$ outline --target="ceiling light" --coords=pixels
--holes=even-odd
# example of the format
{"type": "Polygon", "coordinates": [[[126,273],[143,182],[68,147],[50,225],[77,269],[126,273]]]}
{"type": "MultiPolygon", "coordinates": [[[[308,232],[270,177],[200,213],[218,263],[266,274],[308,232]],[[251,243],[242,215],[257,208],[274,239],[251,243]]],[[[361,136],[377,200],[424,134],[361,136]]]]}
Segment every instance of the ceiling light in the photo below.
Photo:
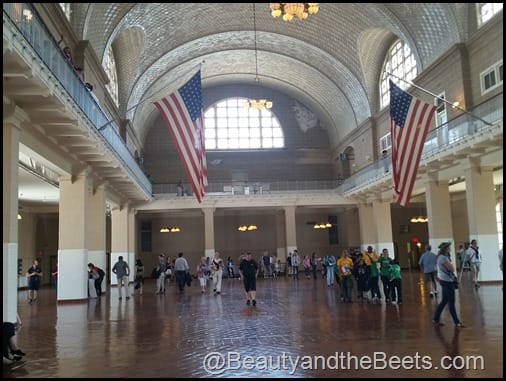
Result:
{"type": "Polygon", "coordinates": [[[168,227],[162,227],[160,230],[161,233],[176,233],[181,231],[181,229],[179,227],[175,226],[170,226],[168,227]]]}
{"type": "Polygon", "coordinates": [[[286,21],[291,21],[294,17],[298,17],[300,19],[306,19],[309,14],[314,14],[318,13],[319,7],[318,3],[270,3],[271,15],[276,18],[281,17],[286,21]]]}
{"type": "Polygon", "coordinates": [[[244,232],[247,231],[251,231],[256,230],[258,229],[256,225],[252,224],[248,225],[242,225],[238,227],[238,231],[244,232]]]}
{"type": "Polygon", "coordinates": [[[319,223],[315,223],[313,227],[315,228],[313,229],[327,229],[333,226],[332,225],[332,224],[328,222],[323,222],[319,223]]]}
{"type": "MultiPolygon", "coordinates": [[[[427,223],[428,221],[428,220],[427,216],[420,213],[419,215],[414,215],[410,220],[411,223],[427,223]]],[[[421,208],[420,211],[421,212],[421,208]]]]}
{"type": "Polygon", "coordinates": [[[250,99],[245,102],[244,107],[247,108],[252,108],[260,110],[265,109],[271,109],[273,104],[272,101],[269,101],[265,99],[261,99],[257,100],[253,99],[250,99]]]}
{"type": "MultiPolygon", "coordinates": [[[[259,110],[272,108],[273,102],[266,99],[248,99],[244,104],[244,108],[251,108],[259,110]]],[[[254,38],[255,60],[255,83],[259,83],[258,68],[258,62],[257,39],[256,16],[255,3],[253,3],[253,12],[254,34],[254,38]]]]}
{"type": "Polygon", "coordinates": [[[26,21],[26,22],[30,22],[31,21],[33,17],[33,13],[28,9],[24,9],[23,11],[23,15],[26,21]]]}

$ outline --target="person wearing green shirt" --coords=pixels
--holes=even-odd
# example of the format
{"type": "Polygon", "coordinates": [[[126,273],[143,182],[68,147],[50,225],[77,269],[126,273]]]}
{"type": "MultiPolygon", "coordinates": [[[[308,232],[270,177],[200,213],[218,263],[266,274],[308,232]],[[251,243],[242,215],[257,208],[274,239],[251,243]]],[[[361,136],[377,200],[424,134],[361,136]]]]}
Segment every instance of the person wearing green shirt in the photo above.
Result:
{"type": "Polygon", "coordinates": [[[391,296],[390,287],[390,269],[392,260],[389,256],[388,249],[384,248],[382,252],[381,256],[378,261],[380,264],[380,277],[383,285],[383,289],[387,305],[391,301],[390,296],[391,296]]]}
{"type": "Polygon", "coordinates": [[[373,303],[381,303],[381,295],[379,287],[379,280],[378,261],[379,257],[377,253],[374,251],[372,246],[368,246],[366,251],[365,251],[363,256],[365,264],[369,265],[370,269],[370,279],[369,284],[371,292],[371,298],[373,303]]]}
{"type": "Polygon", "coordinates": [[[398,260],[393,260],[389,271],[390,281],[390,285],[391,299],[392,303],[402,304],[402,284],[401,269],[398,260]]]}

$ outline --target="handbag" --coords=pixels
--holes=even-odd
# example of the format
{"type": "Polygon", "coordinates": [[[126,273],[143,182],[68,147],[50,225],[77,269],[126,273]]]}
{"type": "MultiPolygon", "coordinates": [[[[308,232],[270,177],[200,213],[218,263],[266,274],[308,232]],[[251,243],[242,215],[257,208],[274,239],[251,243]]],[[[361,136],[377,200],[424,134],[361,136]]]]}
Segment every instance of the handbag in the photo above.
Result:
{"type": "Polygon", "coordinates": [[[452,272],[453,277],[453,281],[454,289],[458,289],[459,287],[459,282],[457,276],[453,273],[452,272]]]}

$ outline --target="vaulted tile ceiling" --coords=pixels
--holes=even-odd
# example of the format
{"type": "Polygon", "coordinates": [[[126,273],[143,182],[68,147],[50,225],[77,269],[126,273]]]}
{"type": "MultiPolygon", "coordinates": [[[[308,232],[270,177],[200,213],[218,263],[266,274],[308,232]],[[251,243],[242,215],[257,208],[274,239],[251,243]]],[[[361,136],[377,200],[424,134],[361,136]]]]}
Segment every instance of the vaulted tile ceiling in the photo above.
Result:
{"type": "MultiPolygon", "coordinates": [[[[332,146],[379,110],[378,81],[387,49],[398,37],[408,42],[419,64],[419,73],[455,44],[466,40],[468,32],[461,27],[468,24],[475,11],[475,4],[446,4],[442,3],[410,4],[405,3],[367,4],[350,3],[336,4],[321,3],[319,13],[304,20],[295,19],[289,23],[271,16],[268,3],[256,3],[258,69],[261,85],[284,93],[304,103],[318,115],[322,125],[328,130],[332,146]]],[[[100,59],[104,58],[108,48],[112,44],[118,69],[120,110],[124,112],[161,90],[168,92],[175,90],[182,82],[177,80],[201,64],[203,89],[210,86],[239,83],[252,84],[255,76],[255,45],[253,19],[253,4],[169,3],[109,3],[99,4],[73,3],[72,7],[74,27],[79,39],[90,41],[100,59]]],[[[127,113],[142,140],[158,113],[149,101],[127,113]]]]}

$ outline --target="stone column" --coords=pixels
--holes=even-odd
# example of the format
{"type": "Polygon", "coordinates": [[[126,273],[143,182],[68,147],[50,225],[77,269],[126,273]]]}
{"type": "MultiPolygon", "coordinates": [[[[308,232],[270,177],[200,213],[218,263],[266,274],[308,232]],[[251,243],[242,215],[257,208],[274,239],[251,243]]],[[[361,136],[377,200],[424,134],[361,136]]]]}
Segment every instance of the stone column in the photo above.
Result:
{"type": "MultiPolygon", "coordinates": [[[[394,250],[392,229],[391,210],[390,203],[388,200],[387,202],[379,200],[380,201],[373,201],[372,206],[372,219],[375,227],[378,244],[378,254],[380,254],[384,248],[388,249],[390,258],[394,258],[395,255],[394,250]]],[[[398,253],[399,255],[402,253],[398,253]]]]}
{"type": "Polygon", "coordinates": [[[202,210],[204,214],[204,223],[205,245],[205,251],[204,255],[207,257],[214,258],[215,248],[214,225],[214,214],[215,208],[203,208],[202,210]]]}
{"type": "Polygon", "coordinates": [[[283,211],[277,211],[276,216],[275,214],[276,233],[277,253],[277,257],[282,263],[286,263],[287,254],[286,247],[287,249],[286,237],[285,220],[283,211]]]}
{"type": "Polygon", "coordinates": [[[476,239],[482,255],[482,262],[479,277],[479,281],[498,281],[502,280],[502,274],[500,270],[498,257],[497,255],[499,248],[496,216],[495,212],[496,200],[493,181],[493,169],[488,167],[481,167],[470,160],[469,168],[465,170],[466,186],[466,198],[468,214],[468,220],[470,237],[469,241],[476,239]]]}
{"type": "Polygon", "coordinates": [[[440,243],[450,241],[452,242],[451,253],[451,260],[454,266],[457,264],[455,254],[457,248],[453,236],[451,206],[449,188],[447,180],[443,181],[438,181],[430,176],[425,185],[425,191],[427,210],[428,223],[429,243],[434,253],[438,253],[438,247],[440,243]]]}
{"type": "Polygon", "coordinates": [[[110,275],[110,285],[117,285],[117,276],[112,272],[112,268],[118,260],[119,256],[123,256],[123,260],[127,262],[130,269],[130,273],[133,274],[134,264],[130,262],[129,253],[129,209],[128,205],[123,205],[118,207],[112,208],[111,215],[111,243],[110,266],[111,270],[110,275]]]}
{"type": "Polygon", "coordinates": [[[3,322],[16,322],[16,318],[18,309],[18,222],[17,218],[18,212],[18,171],[20,126],[25,118],[19,113],[15,112],[15,106],[11,106],[11,112],[7,113],[6,107],[9,107],[4,104],[3,137],[3,322]]]}
{"type": "Polygon", "coordinates": [[[88,201],[89,183],[87,171],[75,176],[65,176],[60,178],[59,225],[58,275],[57,301],[74,300],[88,299],[88,276],[87,267],[88,259],[87,238],[88,232],[87,228],[88,218],[88,201]]]}
{"type": "Polygon", "coordinates": [[[359,218],[359,223],[360,235],[362,247],[362,252],[366,251],[368,246],[373,246],[374,251],[378,253],[380,249],[377,237],[377,233],[375,223],[373,219],[373,211],[372,204],[359,204],[358,208],[359,218]]]}
{"type": "MultiPolygon", "coordinates": [[[[88,230],[87,242],[88,252],[88,262],[92,263],[105,271],[107,267],[106,248],[106,199],[104,186],[99,186],[89,193],[88,198],[88,208],[89,212],[88,217],[89,222],[87,226],[88,230]]],[[[102,283],[102,292],[104,292],[106,288],[105,279],[102,283]]]]}
{"type": "Polygon", "coordinates": [[[285,220],[286,242],[286,253],[292,252],[297,248],[296,229],[295,206],[284,206],[285,216],[285,220]]]}
{"type": "Polygon", "coordinates": [[[128,256],[126,259],[130,268],[129,282],[133,282],[135,278],[135,274],[136,246],[137,242],[136,229],[136,210],[133,208],[129,208],[127,217],[128,219],[128,250],[127,248],[128,256]]]}

